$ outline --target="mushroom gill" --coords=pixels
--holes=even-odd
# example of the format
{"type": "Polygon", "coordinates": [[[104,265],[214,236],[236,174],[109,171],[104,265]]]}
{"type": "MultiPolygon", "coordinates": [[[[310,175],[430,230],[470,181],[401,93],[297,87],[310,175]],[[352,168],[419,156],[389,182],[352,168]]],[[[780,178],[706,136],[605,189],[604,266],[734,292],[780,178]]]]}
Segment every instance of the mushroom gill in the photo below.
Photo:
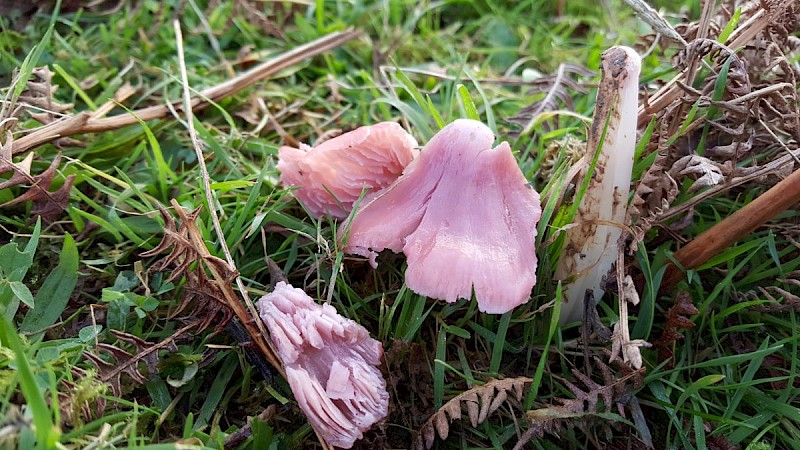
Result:
{"type": "Polygon", "coordinates": [[[316,431],[328,442],[338,447],[349,448],[375,423],[385,418],[388,412],[388,395],[385,381],[378,368],[382,354],[382,344],[371,337],[364,327],[339,315],[330,304],[318,304],[303,291],[279,281],[273,292],[261,298],[257,304],[260,316],[267,326],[277,351],[285,367],[287,380],[299,405],[316,431]]]}
{"type": "Polygon", "coordinates": [[[370,126],[364,126],[329,140],[313,148],[302,143],[299,148],[284,146],[279,149],[279,161],[277,166],[281,173],[280,180],[285,187],[299,186],[293,193],[315,219],[330,214],[333,218],[346,218],[365,189],[367,194],[381,189],[392,183],[418,154],[416,140],[395,122],[383,122],[370,126]]]}

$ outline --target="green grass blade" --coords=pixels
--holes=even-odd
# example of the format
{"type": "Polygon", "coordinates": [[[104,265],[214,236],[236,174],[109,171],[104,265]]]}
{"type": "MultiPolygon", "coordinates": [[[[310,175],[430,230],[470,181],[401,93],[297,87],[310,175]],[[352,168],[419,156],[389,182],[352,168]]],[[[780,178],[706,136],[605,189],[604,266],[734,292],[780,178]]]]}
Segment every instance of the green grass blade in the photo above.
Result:
{"type": "Polygon", "coordinates": [[[24,346],[14,329],[13,323],[2,316],[0,330],[0,339],[5,347],[9,348],[13,352],[16,369],[15,373],[26,402],[32,413],[37,442],[37,448],[46,449],[55,448],[60,436],[60,431],[53,421],[53,417],[44,399],[44,395],[37,382],[24,346]]]}
{"type": "Polygon", "coordinates": [[[489,369],[490,373],[499,373],[500,366],[504,352],[506,341],[506,336],[512,316],[512,312],[508,312],[503,314],[499,322],[498,329],[495,339],[493,343],[492,354],[489,369]]]}
{"type": "Polygon", "coordinates": [[[27,333],[37,333],[55,324],[64,310],[77,283],[78,273],[78,252],[76,244],[70,235],[66,233],[60,256],[59,263],[46,279],[37,293],[34,301],[36,306],[28,312],[20,325],[20,331],[27,333]]]}
{"type": "Polygon", "coordinates": [[[458,85],[457,90],[459,97],[459,102],[462,108],[463,113],[466,118],[474,120],[480,120],[480,116],[467,88],[463,85],[458,85]]]}
{"type": "MultiPolygon", "coordinates": [[[[445,367],[441,364],[435,364],[433,370],[434,406],[437,410],[442,407],[444,395],[445,367]]],[[[437,335],[436,354],[436,359],[440,361],[446,361],[447,332],[444,326],[441,326],[437,335]]]]}
{"type": "Polygon", "coordinates": [[[561,305],[563,300],[562,282],[558,282],[555,294],[555,302],[551,311],[551,315],[548,334],[540,359],[535,371],[529,391],[525,399],[525,409],[530,410],[537,397],[540,388],[552,341],[558,329],[561,305]]]}

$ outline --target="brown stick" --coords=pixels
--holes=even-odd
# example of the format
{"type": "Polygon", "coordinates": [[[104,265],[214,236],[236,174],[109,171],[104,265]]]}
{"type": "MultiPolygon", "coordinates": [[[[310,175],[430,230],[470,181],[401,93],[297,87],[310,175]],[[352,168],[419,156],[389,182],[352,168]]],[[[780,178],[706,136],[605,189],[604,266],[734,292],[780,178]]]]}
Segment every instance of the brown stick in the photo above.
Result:
{"type": "MultiPolygon", "coordinates": [[[[183,111],[182,100],[178,99],[170,105],[157,105],[139,109],[129,114],[124,114],[103,118],[93,118],[86,112],[76,114],[32,130],[26,135],[15,140],[12,147],[12,154],[17,155],[59,138],[78,134],[102,132],[116,129],[139,123],[138,119],[145,121],[166,117],[172,109],[179,112],[183,111]]],[[[194,110],[202,109],[214,102],[234,94],[291,66],[312,57],[338,47],[359,36],[361,32],[349,31],[332,33],[321,38],[293,49],[222,83],[204,90],[191,98],[191,105],[194,110]]]]}
{"type": "MultiPolygon", "coordinates": [[[[765,223],[776,215],[800,201],[800,168],[766,192],[728,217],[699,235],[685,246],[673,254],[678,264],[686,269],[696,268],[735,243],[735,242],[765,223]]],[[[685,275],[680,268],[674,265],[669,265],[663,280],[661,288],[662,292],[667,292],[670,288],[685,275]]]]}

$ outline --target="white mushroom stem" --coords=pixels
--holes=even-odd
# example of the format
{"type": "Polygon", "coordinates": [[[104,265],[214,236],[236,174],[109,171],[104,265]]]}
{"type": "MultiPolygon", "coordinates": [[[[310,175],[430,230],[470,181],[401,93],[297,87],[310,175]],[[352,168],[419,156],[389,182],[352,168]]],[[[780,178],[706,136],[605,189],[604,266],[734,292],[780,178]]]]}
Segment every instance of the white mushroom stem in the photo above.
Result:
{"type": "Polygon", "coordinates": [[[592,161],[597,157],[592,174],[571,228],[567,232],[567,240],[556,271],[556,278],[565,281],[567,285],[560,320],[562,324],[582,319],[584,300],[587,290],[591,290],[598,301],[603,293],[601,286],[602,279],[610,271],[618,252],[618,242],[623,230],[629,196],[636,136],[638,101],[638,81],[642,61],[632,48],[616,46],[603,53],[601,66],[602,74],[587,149],[592,152],[585,156],[585,166],[578,179],[579,184],[584,180],[588,170],[592,170],[592,161]]]}

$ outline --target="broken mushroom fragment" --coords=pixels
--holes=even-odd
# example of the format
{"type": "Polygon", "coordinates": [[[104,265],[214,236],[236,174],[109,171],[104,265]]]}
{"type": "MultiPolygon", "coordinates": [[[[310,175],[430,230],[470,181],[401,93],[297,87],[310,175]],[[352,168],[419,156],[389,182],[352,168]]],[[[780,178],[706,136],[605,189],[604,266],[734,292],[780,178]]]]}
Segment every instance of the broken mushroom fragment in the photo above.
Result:
{"type": "Polygon", "coordinates": [[[394,183],[379,193],[357,212],[340,237],[346,236],[345,252],[369,257],[372,265],[376,266],[376,252],[386,249],[406,253],[408,264],[405,276],[407,287],[421,295],[453,302],[460,298],[470,299],[474,288],[479,310],[490,313],[504,313],[528,301],[535,282],[536,261],[535,248],[536,225],[541,213],[538,193],[527,183],[506,141],[492,149],[495,138],[490,128],[477,121],[461,119],[455,121],[437,133],[394,183]]]}
{"type": "Polygon", "coordinates": [[[369,193],[384,188],[393,182],[418,153],[416,140],[395,122],[383,122],[375,125],[362,127],[329,140],[313,148],[302,143],[299,149],[283,145],[279,150],[279,161],[277,166],[281,173],[280,180],[285,187],[299,186],[294,195],[316,219],[328,214],[335,218],[345,218],[351,211],[355,202],[360,198],[364,189],[369,193]]]}
{"type": "Polygon", "coordinates": [[[280,281],[272,293],[265,295],[257,304],[260,316],[267,326],[278,353],[284,365],[288,382],[299,405],[318,434],[331,444],[343,448],[350,448],[372,425],[386,417],[388,410],[388,395],[385,382],[378,368],[382,354],[382,344],[370,337],[366,329],[352,320],[341,317],[330,304],[318,304],[303,291],[280,281]]]}
{"type": "MultiPolygon", "coordinates": [[[[598,301],[602,295],[601,281],[611,268],[619,251],[618,242],[624,228],[628,202],[636,142],[639,74],[642,60],[632,48],[616,46],[603,53],[601,65],[602,71],[592,126],[587,145],[587,151],[600,152],[586,190],[573,222],[575,226],[567,231],[567,240],[555,273],[556,279],[568,280],[560,320],[562,324],[583,319],[584,298],[587,290],[591,290],[598,301]]],[[[578,178],[582,181],[587,173],[585,168],[578,178]]],[[[587,169],[594,155],[588,153],[587,169]]]]}

